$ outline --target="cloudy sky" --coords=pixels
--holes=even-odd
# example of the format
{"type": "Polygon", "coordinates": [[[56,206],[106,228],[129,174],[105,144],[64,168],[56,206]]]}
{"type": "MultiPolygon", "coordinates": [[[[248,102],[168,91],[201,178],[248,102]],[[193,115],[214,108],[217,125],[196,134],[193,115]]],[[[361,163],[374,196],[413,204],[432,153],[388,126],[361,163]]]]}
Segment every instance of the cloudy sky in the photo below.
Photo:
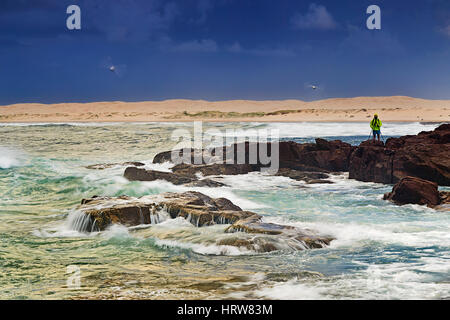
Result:
{"type": "Polygon", "coordinates": [[[404,95],[434,99],[450,99],[450,0],[320,0],[314,1],[292,0],[11,0],[0,0],[0,105],[24,102],[40,102],[133,101],[184,98],[215,100],[236,99],[292,99],[312,100],[333,97],[404,95]],[[366,26],[366,8],[374,3],[381,7],[382,30],[368,30],[366,26]],[[67,30],[66,25],[66,7],[76,3],[81,9],[81,30],[67,30]],[[319,85],[319,90],[311,90],[310,84],[319,85]],[[115,65],[114,73],[108,69],[115,65]]]}

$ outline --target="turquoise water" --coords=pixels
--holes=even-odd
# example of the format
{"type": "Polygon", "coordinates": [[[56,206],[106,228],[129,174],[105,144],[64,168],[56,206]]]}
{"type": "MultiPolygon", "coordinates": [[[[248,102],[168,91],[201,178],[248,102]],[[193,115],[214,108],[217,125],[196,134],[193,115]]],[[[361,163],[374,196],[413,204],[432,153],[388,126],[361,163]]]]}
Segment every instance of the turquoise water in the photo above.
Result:
{"type": "MultiPolygon", "coordinates": [[[[152,169],[169,170],[168,165],[152,165],[151,160],[157,152],[168,150],[176,143],[169,138],[175,128],[192,128],[187,123],[164,124],[118,124],[0,125],[0,298],[5,299],[143,299],[272,298],[277,299],[450,299],[450,213],[415,205],[397,206],[380,199],[392,186],[349,180],[345,174],[332,176],[333,184],[308,185],[282,177],[273,177],[259,173],[219,178],[230,187],[216,188],[191,188],[173,185],[167,182],[130,182],[122,177],[124,167],[118,166],[103,170],[88,170],[85,165],[129,161],[143,161],[152,169]],[[318,250],[294,251],[287,246],[282,250],[264,254],[217,244],[224,236],[225,225],[196,228],[183,219],[167,220],[158,225],[129,228],[115,226],[103,232],[84,234],[74,231],[68,221],[82,198],[97,195],[117,196],[121,195],[140,196],[170,191],[177,192],[196,190],[214,197],[227,197],[242,208],[262,214],[267,221],[307,228],[336,237],[329,247],[318,250]],[[79,266],[81,274],[81,286],[75,289],[67,286],[69,265],[79,266]]],[[[279,128],[281,138],[303,142],[319,136],[338,138],[356,144],[366,138],[367,124],[305,124],[220,123],[204,125],[205,129],[248,128],[279,128]]],[[[386,124],[385,137],[416,133],[421,130],[432,130],[436,125],[386,124]]]]}

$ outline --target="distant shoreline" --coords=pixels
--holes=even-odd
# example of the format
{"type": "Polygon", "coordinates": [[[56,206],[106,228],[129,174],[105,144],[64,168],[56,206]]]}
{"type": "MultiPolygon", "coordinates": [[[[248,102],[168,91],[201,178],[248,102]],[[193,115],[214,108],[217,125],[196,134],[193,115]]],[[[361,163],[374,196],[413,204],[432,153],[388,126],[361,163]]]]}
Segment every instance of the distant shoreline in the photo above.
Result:
{"type": "Polygon", "coordinates": [[[220,122],[365,122],[370,120],[374,113],[378,113],[383,122],[450,122],[450,100],[429,100],[400,96],[392,97],[365,97],[329,99],[307,102],[299,100],[271,100],[263,101],[241,100],[219,101],[214,102],[202,100],[176,100],[133,102],[108,102],[41,104],[34,103],[9,105],[0,107],[0,123],[27,123],[106,122],[176,122],[197,121],[220,122]]]}

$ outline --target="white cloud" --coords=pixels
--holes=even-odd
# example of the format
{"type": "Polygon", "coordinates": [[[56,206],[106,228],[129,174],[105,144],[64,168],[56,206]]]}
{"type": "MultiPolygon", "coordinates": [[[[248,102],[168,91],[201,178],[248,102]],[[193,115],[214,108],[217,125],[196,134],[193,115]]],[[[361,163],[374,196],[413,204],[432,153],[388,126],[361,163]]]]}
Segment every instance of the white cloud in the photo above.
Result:
{"type": "Polygon", "coordinates": [[[445,27],[444,27],[441,29],[442,33],[443,33],[449,37],[450,37],[450,24],[448,25],[445,27]]]}
{"type": "Polygon", "coordinates": [[[338,25],[332,16],[327,10],[325,6],[312,3],[305,14],[296,13],[291,20],[292,25],[297,29],[305,29],[328,30],[335,29],[338,25]]]}

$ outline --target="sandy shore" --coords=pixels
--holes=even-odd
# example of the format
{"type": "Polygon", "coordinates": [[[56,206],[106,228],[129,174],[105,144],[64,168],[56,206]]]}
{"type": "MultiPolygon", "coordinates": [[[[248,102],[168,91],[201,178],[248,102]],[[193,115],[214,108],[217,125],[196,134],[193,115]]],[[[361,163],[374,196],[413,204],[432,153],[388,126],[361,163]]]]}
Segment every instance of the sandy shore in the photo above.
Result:
{"type": "Polygon", "coordinates": [[[243,100],[236,100],[212,102],[203,100],[176,100],[133,102],[62,103],[58,104],[39,104],[35,103],[0,106],[0,122],[129,122],[172,121],[246,121],[263,122],[268,121],[279,122],[324,121],[342,121],[357,122],[370,120],[374,113],[378,113],[383,121],[407,121],[450,122],[450,100],[428,100],[399,96],[392,97],[365,97],[326,99],[309,102],[298,100],[257,101],[243,100]]]}

